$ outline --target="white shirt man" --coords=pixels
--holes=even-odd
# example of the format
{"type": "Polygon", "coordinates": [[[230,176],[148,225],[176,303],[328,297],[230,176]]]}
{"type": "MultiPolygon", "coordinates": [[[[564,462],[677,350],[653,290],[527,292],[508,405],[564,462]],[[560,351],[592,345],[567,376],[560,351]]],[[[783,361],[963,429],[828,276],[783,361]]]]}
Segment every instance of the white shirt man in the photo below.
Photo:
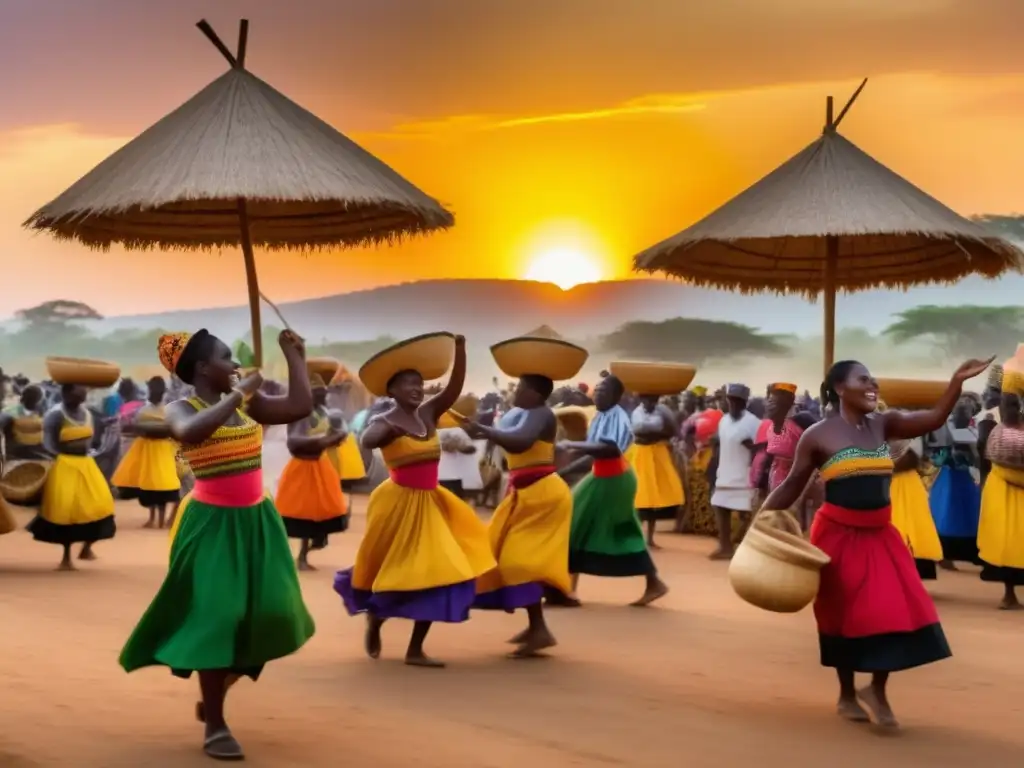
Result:
{"type": "Polygon", "coordinates": [[[717,436],[718,444],[718,463],[715,487],[709,503],[715,508],[720,547],[712,554],[712,559],[728,559],[732,554],[732,535],[731,516],[734,511],[740,513],[744,527],[748,524],[753,502],[753,489],[750,484],[750,468],[752,460],[752,448],[761,420],[746,408],[750,393],[749,388],[739,384],[729,384],[726,393],[729,403],[729,410],[719,421],[717,436]]]}

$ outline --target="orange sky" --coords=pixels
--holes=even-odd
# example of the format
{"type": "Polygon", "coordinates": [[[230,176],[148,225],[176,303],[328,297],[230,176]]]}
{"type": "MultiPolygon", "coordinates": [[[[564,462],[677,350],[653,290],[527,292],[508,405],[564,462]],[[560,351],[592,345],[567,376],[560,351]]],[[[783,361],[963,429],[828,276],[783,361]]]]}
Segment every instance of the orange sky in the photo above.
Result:
{"type": "Polygon", "coordinates": [[[723,0],[708,4],[678,0],[522,0],[483,3],[478,0],[294,0],[288,4],[269,0],[181,0],[165,4],[120,0],[2,1],[6,22],[0,30],[0,70],[7,73],[0,116],[0,247],[4,290],[0,292],[0,316],[49,298],[85,299],[107,315],[245,302],[241,256],[230,250],[219,255],[101,254],[20,230],[20,222],[114,150],[223,72],[223,59],[192,25],[204,15],[230,40],[242,14],[251,20],[248,63],[255,73],[331,123],[456,212],[455,230],[388,249],[325,254],[259,256],[260,283],[270,297],[282,301],[425,277],[522,277],[534,256],[564,246],[591,253],[607,277],[628,276],[631,255],[694,222],[815,138],[824,118],[824,96],[833,92],[841,102],[863,75],[873,79],[842,127],[845,134],[872,155],[962,213],[1024,211],[1024,50],[1019,43],[1024,4],[1018,0],[723,0]],[[205,271],[211,278],[179,296],[160,288],[160,272],[173,266],[205,271]]]}

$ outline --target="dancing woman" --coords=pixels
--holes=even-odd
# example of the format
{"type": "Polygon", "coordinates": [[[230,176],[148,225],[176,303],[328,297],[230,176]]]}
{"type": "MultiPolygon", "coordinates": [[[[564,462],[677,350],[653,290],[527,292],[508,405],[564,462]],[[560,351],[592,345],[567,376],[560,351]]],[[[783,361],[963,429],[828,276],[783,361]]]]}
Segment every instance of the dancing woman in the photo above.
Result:
{"type": "Polygon", "coordinates": [[[291,456],[280,477],[275,501],[289,537],[299,539],[301,543],[296,563],[300,571],[316,570],[308,561],[309,551],[325,548],[329,534],[345,531],[348,525],[348,510],[338,474],[327,454],[328,450],[341,444],[349,434],[342,429],[333,427],[326,406],[327,387],[319,374],[311,373],[309,379],[314,405],[313,412],[308,416],[288,426],[287,448],[291,456]]]}
{"type": "Polygon", "coordinates": [[[634,450],[630,461],[637,478],[637,490],[635,505],[641,521],[646,523],[647,529],[646,543],[649,549],[658,549],[654,536],[658,520],[676,519],[680,507],[685,503],[685,495],[681,478],[675,464],[671,441],[678,433],[679,427],[675,416],[669,408],[659,402],[659,396],[641,394],[640,405],[632,412],[631,421],[634,438],[634,450]]]}
{"type": "Polygon", "coordinates": [[[822,404],[831,406],[837,414],[808,428],[801,437],[789,475],[765,501],[765,509],[788,509],[798,498],[816,469],[824,481],[825,502],[816,514],[810,540],[832,558],[821,574],[821,585],[813,608],[818,626],[821,664],[837,670],[839,685],[838,714],[852,721],[869,721],[863,703],[881,726],[898,727],[887,697],[887,684],[890,673],[946,659],[951,653],[934,606],[917,573],[911,553],[892,523],[891,486],[894,467],[888,441],[918,437],[942,427],[959,398],[963,382],[982,373],[992,360],[970,360],[958,368],[940,400],[931,410],[907,413],[896,411],[877,413],[879,386],[866,367],[855,361],[838,361],[829,371],[821,390],[822,404]],[[858,691],[855,686],[855,672],[872,673],[871,685],[858,691]]]}
{"type": "Polygon", "coordinates": [[[586,442],[561,442],[558,448],[584,456],[560,472],[567,473],[580,463],[592,464],[591,472],[573,489],[573,512],[569,551],[569,568],[573,581],[571,599],[577,603],[576,588],[580,574],[614,577],[644,576],[646,583],[645,591],[632,605],[646,606],[667,594],[669,588],[658,576],[657,569],[649,552],[634,504],[637,492],[637,478],[624,456],[634,441],[630,418],[619,404],[625,389],[617,377],[609,374],[595,387],[594,398],[598,412],[589,426],[586,442]]]}
{"type": "Polygon", "coordinates": [[[443,667],[443,663],[426,655],[422,646],[433,622],[459,623],[467,620],[476,593],[476,579],[496,566],[487,539],[487,529],[471,507],[438,483],[440,452],[437,423],[460,396],[466,373],[465,339],[455,336],[455,358],[448,383],[440,393],[424,402],[424,368],[439,367],[434,379],[445,373],[435,360],[424,361],[422,356],[436,350],[437,333],[404,341],[374,356],[360,369],[359,377],[372,394],[393,398],[392,406],[372,419],[362,435],[362,444],[370,450],[380,449],[391,475],[370,496],[366,514],[367,526],[352,568],[336,573],[334,585],[350,615],[367,613],[365,648],[369,658],[378,659],[382,648],[381,629],[387,618],[411,619],[414,624],[404,663],[424,667],[443,667]]]}
{"type": "MultiPolygon", "coordinates": [[[[475,607],[512,612],[522,607],[527,613],[528,627],[509,641],[518,648],[510,656],[525,659],[557,644],[546,623],[542,603],[546,586],[561,595],[571,591],[568,567],[568,552],[572,513],[572,494],[567,484],[555,471],[556,416],[546,403],[553,390],[549,359],[535,352],[529,357],[537,373],[521,374],[513,396],[513,407],[494,427],[463,421],[464,427],[473,439],[484,439],[502,449],[509,469],[508,492],[495,510],[489,526],[489,538],[497,567],[478,579],[475,607]]],[[[560,345],[580,356],[580,366],[586,358],[585,351],[561,341],[523,340],[542,350],[545,344],[556,356],[560,345]]],[[[502,345],[518,343],[513,339],[502,345]]]]}
{"type": "Polygon", "coordinates": [[[1006,366],[1002,375],[1001,422],[988,433],[985,445],[985,453],[991,467],[982,492],[980,519],[977,539],[979,557],[983,564],[981,580],[1002,584],[1005,590],[999,608],[1005,610],[1018,610],[1022,607],[1016,594],[1016,588],[1024,584],[1024,421],[1022,417],[1022,399],[1024,395],[1024,374],[1006,366]]]}
{"type": "Polygon", "coordinates": [[[109,487],[94,457],[94,449],[97,441],[92,412],[85,406],[88,390],[83,384],[63,383],[61,389],[61,403],[50,410],[43,420],[44,448],[56,458],[48,474],[39,512],[27,527],[37,541],[62,545],[63,556],[58,570],[74,570],[70,547],[75,543],[82,543],[79,559],[87,561],[96,559],[91,547],[96,541],[113,538],[115,534],[114,501],[109,487]]]}
{"type": "Polygon", "coordinates": [[[196,478],[193,492],[183,500],[174,523],[169,568],[163,584],[121,652],[120,665],[128,672],[153,665],[167,666],[175,676],[187,678],[197,671],[202,699],[196,708],[197,719],[205,723],[204,752],[215,759],[240,760],[244,753],[225,722],[224,705],[227,691],[242,675],[256,680],[267,662],[294,653],[314,634],[314,623],[304,604],[283,522],[262,483],[262,425],[290,424],[308,416],[314,406],[306,371],[304,342],[290,331],[281,332],[279,342],[290,372],[287,394],[273,397],[260,391],[262,378],[257,371],[240,380],[230,347],[203,329],[192,335],[181,333],[162,336],[157,344],[160,361],[168,371],[194,387],[194,396],[166,406],[166,423],[196,478]]]}
{"type": "Polygon", "coordinates": [[[43,445],[43,419],[45,408],[45,400],[42,389],[36,385],[29,385],[21,392],[19,402],[4,409],[0,416],[0,432],[4,440],[7,459],[37,461],[53,458],[43,445]]]}

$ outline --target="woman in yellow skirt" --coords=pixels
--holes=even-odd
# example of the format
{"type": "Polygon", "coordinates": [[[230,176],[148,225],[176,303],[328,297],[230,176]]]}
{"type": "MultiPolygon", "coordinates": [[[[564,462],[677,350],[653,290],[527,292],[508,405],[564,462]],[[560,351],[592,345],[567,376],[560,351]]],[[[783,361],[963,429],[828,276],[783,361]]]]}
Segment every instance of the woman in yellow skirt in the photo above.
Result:
{"type": "Polygon", "coordinates": [[[40,510],[28,527],[35,540],[62,545],[64,553],[58,570],[74,570],[70,547],[75,543],[82,543],[79,560],[95,560],[92,545],[97,541],[115,536],[114,500],[107,482],[91,454],[95,434],[92,414],[85,406],[87,387],[73,383],[61,383],[62,402],[47,413],[43,421],[44,445],[56,458],[48,474],[40,510]]]}
{"type": "Polygon", "coordinates": [[[555,443],[559,420],[546,403],[553,389],[553,377],[572,378],[587,360],[587,351],[561,340],[524,337],[501,342],[491,349],[503,373],[519,380],[513,396],[513,408],[493,427],[467,422],[463,425],[473,439],[485,439],[502,448],[509,469],[508,492],[493,514],[489,527],[490,543],[498,567],[478,579],[475,608],[512,612],[522,607],[527,612],[528,626],[509,641],[518,646],[511,656],[515,658],[531,657],[557,644],[546,623],[542,605],[545,592],[562,596],[573,592],[568,563],[572,513],[572,491],[555,469],[555,443]],[[508,365],[509,354],[527,362],[532,373],[508,365]]]}
{"type": "Polygon", "coordinates": [[[659,548],[654,539],[657,521],[677,519],[679,508],[686,502],[682,481],[675,465],[671,441],[678,434],[679,426],[671,410],[659,402],[659,396],[645,394],[640,397],[640,404],[631,414],[631,422],[635,440],[630,462],[637,477],[637,492],[635,504],[640,520],[646,523],[647,546],[652,549],[659,548]]]}
{"type": "Polygon", "coordinates": [[[122,434],[135,438],[114,472],[111,482],[118,490],[121,499],[136,498],[141,506],[149,510],[149,519],[144,528],[165,528],[168,506],[175,506],[179,499],[181,484],[178,474],[177,459],[177,445],[170,437],[170,431],[165,419],[163,402],[166,394],[166,383],[162,377],[153,377],[147,383],[147,403],[134,413],[129,423],[122,426],[122,434]]]}
{"type": "MultiPolygon", "coordinates": [[[[346,429],[347,435],[341,444],[333,446],[327,450],[327,455],[340,478],[342,487],[346,489],[366,478],[366,469],[356,436],[352,431],[346,429]]],[[[335,388],[340,388],[343,395],[347,392],[351,392],[351,387],[353,383],[351,375],[344,366],[339,366],[328,385],[328,389],[335,388]]],[[[346,403],[351,407],[350,401],[346,396],[346,403]]]]}
{"type": "Polygon", "coordinates": [[[930,507],[928,492],[919,471],[923,449],[922,439],[918,438],[911,441],[890,441],[890,451],[894,466],[890,490],[892,514],[892,522],[912,553],[918,573],[922,580],[933,580],[937,578],[936,564],[943,559],[942,548],[930,507]]]}
{"type": "Polygon", "coordinates": [[[1021,414],[1024,391],[1024,374],[1004,366],[1000,410],[1001,423],[993,428],[984,445],[984,454],[992,465],[983,487],[978,537],[979,557],[983,561],[982,580],[1004,584],[1004,595],[999,608],[1006,610],[1018,610],[1022,607],[1016,594],[1016,587],[1024,585],[1024,426],[1021,414]]]}
{"type": "Polygon", "coordinates": [[[284,468],[278,483],[276,505],[281,515],[289,538],[301,539],[300,550],[296,563],[300,571],[316,570],[308,561],[309,550],[322,549],[326,546],[329,534],[345,531],[348,524],[348,510],[337,472],[325,452],[347,438],[344,431],[332,429],[325,404],[327,391],[324,381],[318,374],[311,373],[310,384],[315,408],[309,417],[289,425],[287,446],[292,457],[284,468]]]}
{"type": "Polygon", "coordinates": [[[495,567],[486,528],[469,505],[439,485],[440,447],[436,424],[460,396],[466,373],[465,339],[447,334],[429,334],[404,341],[374,356],[359,370],[359,377],[371,394],[391,397],[395,405],[372,419],[362,435],[363,445],[370,450],[380,449],[391,475],[369,497],[366,528],[353,568],[336,573],[334,585],[349,614],[366,613],[365,649],[370,658],[378,659],[382,648],[381,629],[387,618],[404,618],[415,622],[404,660],[408,665],[432,667],[444,666],[424,653],[423,644],[433,622],[459,623],[467,620],[476,592],[476,578],[495,567]],[[448,368],[450,344],[454,344],[454,362],[447,385],[440,393],[424,402],[424,379],[441,378],[448,368]]]}

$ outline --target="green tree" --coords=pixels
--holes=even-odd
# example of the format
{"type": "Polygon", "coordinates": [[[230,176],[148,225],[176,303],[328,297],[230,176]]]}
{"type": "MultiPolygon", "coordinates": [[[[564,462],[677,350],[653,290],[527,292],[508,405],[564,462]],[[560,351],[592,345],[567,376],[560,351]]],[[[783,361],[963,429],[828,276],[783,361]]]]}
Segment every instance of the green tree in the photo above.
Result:
{"type": "Polygon", "coordinates": [[[738,323],[679,317],[660,322],[638,321],[627,323],[601,339],[601,351],[623,357],[652,360],[675,360],[700,365],[713,358],[724,358],[740,354],[770,356],[785,354],[789,349],[772,337],[760,333],[757,329],[738,323]]]}
{"type": "Polygon", "coordinates": [[[81,344],[92,336],[87,329],[79,323],[83,321],[102,320],[102,315],[89,305],[76,301],[60,299],[48,301],[35,306],[15,311],[15,318],[22,322],[22,327],[10,340],[12,345],[18,348],[43,351],[48,354],[81,355],[81,344]]]}
{"type": "Polygon", "coordinates": [[[918,341],[930,342],[945,358],[956,360],[971,357],[984,357],[990,354],[1011,354],[1024,335],[1024,310],[1015,306],[996,307],[968,305],[951,306],[923,305],[897,314],[898,320],[885,329],[884,334],[896,344],[918,341]]]}

